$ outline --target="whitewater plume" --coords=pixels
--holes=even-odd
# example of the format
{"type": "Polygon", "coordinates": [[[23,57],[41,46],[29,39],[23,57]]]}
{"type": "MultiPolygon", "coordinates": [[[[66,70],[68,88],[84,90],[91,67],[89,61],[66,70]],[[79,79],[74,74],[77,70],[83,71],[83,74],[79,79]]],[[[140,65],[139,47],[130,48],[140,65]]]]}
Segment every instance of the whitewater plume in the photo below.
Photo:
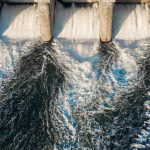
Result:
{"type": "Polygon", "coordinates": [[[107,42],[105,43],[101,43],[100,46],[100,57],[101,55],[100,62],[100,71],[106,71],[109,66],[109,65],[113,65],[117,60],[118,56],[119,56],[118,51],[114,43],[112,42],[107,42]]]}
{"type": "MultiPolygon", "coordinates": [[[[140,149],[141,147],[145,149],[149,149],[148,139],[149,137],[149,122],[146,122],[145,114],[149,115],[149,96],[150,86],[149,82],[150,80],[149,67],[150,63],[149,54],[149,45],[147,51],[144,58],[139,61],[138,72],[138,76],[136,80],[136,86],[131,89],[127,92],[122,92],[121,96],[112,98],[111,102],[106,100],[108,99],[99,100],[103,98],[102,96],[98,99],[96,99],[87,105],[84,109],[85,111],[88,108],[91,113],[86,113],[88,114],[84,116],[80,113],[77,118],[79,128],[78,135],[78,141],[80,145],[80,148],[90,150],[91,149],[97,150],[102,149],[107,149],[126,150],[135,148],[140,149]],[[98,104],[102,101],[106,104],[102,107],[98,104]],[[144,110],[144,103],[147,103],[147,108],[148,109],[144,110]],[[148,126],[146,129],[145,126],[146,125],[148,126]],[[113,102],[114,98],[116,100],[113,102]],[[141,144],[143,140],[143,145],[141,144]],[[112,107],[110,107],[112,103],[112,107]],[[138,146],[137,141],[139,144],[138,146]],[[137,138],[140,137],[140,139],[137,138]]],[[[108,72],[105,72],[105,76],[108,77],[108,72]]],[[[104,82],[101,86],[104,87],[104,82]]],[[[103,80],[107,80],[105,77],[103,80]]],[[[112,63],[110,61],[110,66],[112,63]]]]}
{"type": "Polygon", "coordinates": [[[50,44],[34,44],[29,48],[30,52],[21,58],[15,69],[14,77],[4,84],[2,89],[0,93],[0,120],[1,118],[0,127],[0,145],[1,149],[6,150],[10,149],[15,150],[25,149],[32,150],[30,149],[41,150],[52,150],[55,142],[55,138],[53,130],[53,124],[51,118],[53,107],[53,103],[57,98],[59,92],[64,90],[66,77],[65,74],[65,70],[63,66],[58,59],[56,54],[53,48],[50,44]]]}
{"type": "MultiPolygon", "coordinates": [[[[113,125],[117,126],[115,133],[110,139],[111,143],[111,148],[114,149],[129,149],[131,148],[129,143],[133,142],[134,138],[137,137],[138,133],[140,132],[142,127],[144,124],[145,116],[144,107],[144,103],[147,101],[149,101],[149,97],[150,98],[148,94],[150,90],[150,73],[148,68],[150,67],[150,53],[149,45],[144,59],[140,60],[139,65],[139,69],[137,81],[137,86],[132,89],[130,89],[130,92],[124,93],[117,102],[116,104],[116,108],[115,117],[117,114],[117,117],[115,119],[116,123],[113,125]]],[[[149,147],[145,146],[145,149],[149,149],[149,147]]],[[[136,147],[134,148],[141,149],[137,147],[136,147]]],[[[147,138],[149,137],[148,135],[147,138]]]]}

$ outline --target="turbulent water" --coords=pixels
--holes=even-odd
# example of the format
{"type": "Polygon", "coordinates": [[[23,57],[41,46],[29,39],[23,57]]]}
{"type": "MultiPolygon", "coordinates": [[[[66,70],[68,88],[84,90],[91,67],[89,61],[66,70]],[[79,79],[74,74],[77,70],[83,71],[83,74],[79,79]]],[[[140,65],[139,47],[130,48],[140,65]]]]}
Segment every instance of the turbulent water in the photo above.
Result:
{"type": "MultiPolygon", "coordinates": [[[[4,22],[1,29],[0,52],[0,75],[1,81],[0,104],[0,148],[3,150],[54,150],[127,150],[131,149],[146,150],[150,149],[150,70],[150,33],[149,29],[150,11],[148,4],[142,5],[116,5],[115,13],[114,32],[113,34],[114,40],[107,43],[99,43],[99,33],[98,8],[97,4],[83,6],[79,5],[63,6],[57,3],[56,6],[54,36],[52,43],[43,44],[36,40],[30,42],[26,39],[34,38],[35,39],[39,36],[33,33],[32,37],[28,37],[27,33],[32,29],[23,24],[28,28],[27,32],[22,31],[20,36],[24,41],[17,41],[14,29],[18,26],[17,25],[21,27],[17,20],[25,18],[27,14],[22,12],[18,14],[20,18],[15,18],[13,24],[7,28],[4,22]],[[143,23],[145,28],[141,28],[143,23]]],[[[13,6],[5,6],[2,10],[0,21],[4,19],[5,13],[2,11],[8,7],[12,7],[11,11],[15,13],[19,10],[18,6],[17,11],[13,11],[13,6]]],[[[34,13],[36,7],[29,6],[33,16],[27,16],[35,20],[34,13]]],[[[9,17],[14,15],[7,14],[9,17]]]]}

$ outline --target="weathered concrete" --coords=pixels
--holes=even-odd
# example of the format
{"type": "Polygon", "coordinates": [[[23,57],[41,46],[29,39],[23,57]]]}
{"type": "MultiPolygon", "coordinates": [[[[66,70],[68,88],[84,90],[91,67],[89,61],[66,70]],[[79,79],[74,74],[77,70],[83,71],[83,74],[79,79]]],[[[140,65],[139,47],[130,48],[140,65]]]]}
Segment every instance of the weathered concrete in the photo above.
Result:
{"type": "Polygon", "coordinates": [[[119,4],[124,3],[145,3],[150,2],[150,0],[115,0],[115,3],[121,3],[119,4]]]}
{"type": "Polygon", "coordinates": [[[2,0],[2,2],[7,2],[10,3],[8,2],[15,3],[50,3],[50,0],[2,0]]]}
{"type": "Polygon", "coordinates": [[[59,0],[65,3],[73,3],[71,2],[78,3],[89,3],[98,2],[100,0],[59,0]]]}
{"type": "Polygon", "coordinates": [[[111,2],[105,2],[101,1],[99,4],[99,11],[100,27],[100,40],[104,42],[110,41],[112,37],[112,29],[113,13],[113,8],[114,4],[111,2]]]}
{"type": "MultiPolygon", "coordinates": [[[[83,3],[90,3],[102,1],[105,2],[109,2],[109,0],[59,0],[65,3],[70,3],[74,2],[83,3]]],[[[114,3],[143,3],[150,2],[150,0],[114,0],[114,3]]]]}
{"type": "Polygon", "coordinates": [[[41,36],[42,41],[47,42],[51,40],[53,33],[53,27],[54,21],[53,23],[54,18],[53,20],[54,14],[54,1],[51,1],[50,5],[49,3],[44,3],[38,4],[38,18],[40,26],[40,30],[41,36]]]}
{"type": "Polygon", "coordinates": [[[46,41],[50,41],[52,34],[50,28],[51,24],[50,17],[50,10],[49,12],[50,8],[50,5],[47,3],[41,3],[43,4],[38,4],[38,19],[40,26],[40,30],[41,38],[42,40],[48,42],[46,41]]]}
{"type": "MultiPolygon", "coordinates": [[[[150,0],[59,0],[65,3],[77,2],[80,3],[88,3],[99,2],[99,10],[100,28],[100,40],[104,42],[107,42],[111,40],[112,36],[112,31],[113,13],[113,9],[114,3],[143,3],[150,2],[150,0]]],[[[54,21],[53,23],[54,17],[54,0],[2,0],[2,2],[21,3],[38,3],[38,18],[40,26],[41,39],[45,42],[50,41],[52,37],[53,33],[53,27],[54,21]]],[[[1,6],[1,2],[0,4],[1,6]]]]}
{"type": "Polygon", "coordinates": [[[143,3],[150,2],[150,0],[60,0],[63,2],[69,2],[67,3],[74,2],[84,3],[87,2],[85,3],[99,2],[99,11],[100,27],[100,40],[103,42],[107,42],[111,40],[112,38],[112,29],[113,17],[113,13],[114,3],[143,3]]]}
{"type": "Polygon", "coordinates": [[[40,37],[43,42],[47,42],[51,40],[53,33],[53,24],[54,8],[54,0],[4,0],[1,2],[20,3],[38,3],[38,9],[37,7],[38,11],[37,10],[38,14],[38,22],[40,26],[40,37]]]}

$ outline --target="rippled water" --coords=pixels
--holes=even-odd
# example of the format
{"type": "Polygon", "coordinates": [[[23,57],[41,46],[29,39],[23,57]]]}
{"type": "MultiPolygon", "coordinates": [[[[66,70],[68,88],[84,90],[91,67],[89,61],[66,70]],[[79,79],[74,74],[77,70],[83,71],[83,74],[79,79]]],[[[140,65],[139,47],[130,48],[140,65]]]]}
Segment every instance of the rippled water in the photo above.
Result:
{"type": "MultiPolygon", "coordinates": [[[[119,38],[107,43],[99,43],[98,37],[98,33],[96,32],[97,24],[90,25],[95,21],[96,15],[96,11],[97,6],[83,8],[75,7],[74,5],[70,8],[65,8],[61,6],[57,5],[59,11],[56,15],[58,19],[55,25],[55,35],[52,43],[43,44],[38,41],[18,41],[1,39],[0,44],[0,78],[1,82],[0,101],[0,148],[3,150],[57,150],[123,150],[136,149],[141,150],[150,149],[150,87],[150,42],[149,38],[141,40],[135,40],[135,35],[132,41],[119,38]],[[86,35],[84,24],[79,27],[79,14],[83,23],[87,23],[86,28],[90,30],[86,35]],[[95,18],[88,24],[88,19],[82,20],[86,14],[90,18],[95,18]],[[62,19],[68,20],[68,24],[59,24],[62,19]],[[60,12],[64,12],[64,18],[61,18],[60,12]],[[72,18],[67,12],[69,11],[73,16],[72,18]]],[[[139,12],[148,12],[149,8],[144,5],[132,13],[126,23],[128,27],[130,20],[137,13],[137,18],[141,17],[139,12]]],[[[146,22],[149,14],[145,13],[146,22]]],[[[137,31],[141,31],[138,24],[137,31]]],[[[122,34],[123,29],[119,30],[122,34]]]]}
{"type": "MultiPolygon", "coordinates": [[[[86,41],[70,41],[62,40],[58,41],[56,40],[51,44],[38,44],[29,48],[29,50],[16,65],[14,75],[9,75],[6,70],[12,71],[13,62],[5,63],[1,72],[5,72],[0,77],[10,80],[2,82],[1,103],[1,132],[1,147],[4,149],[23,149],[26,147],[29,149],[52,149],[52,144],[56,144],[57,149],[96,149],[128,149],[132,146],[135,147],[141,147],[143,141],[147,144],[149,143],[149,127],[145,129],[145,125],[149,126],[145,119],[144,114],[144,104],[146,100],[149,109],[148,103],[149,97],[149,71],[150,51],[147,41],[139,42],[134,42],[116,41],[108,43],[99,43],[95,41],[88,42],[88,47],[86,41]],[[139,137],[143,139],[137,142],[139,137]],[[12,66],[7,68],[8,65],[12,66]],[[136,145],[137,143],[141,145],[136,145]]],[[[13,50],[5,56],[5,60],[9,58],[13,58],[13,50]]],[[[148,109],[146,113],[150,113],[148,109]]],[[[22,52],[29,46],[25,46],[26,47],[22,52]]]]}

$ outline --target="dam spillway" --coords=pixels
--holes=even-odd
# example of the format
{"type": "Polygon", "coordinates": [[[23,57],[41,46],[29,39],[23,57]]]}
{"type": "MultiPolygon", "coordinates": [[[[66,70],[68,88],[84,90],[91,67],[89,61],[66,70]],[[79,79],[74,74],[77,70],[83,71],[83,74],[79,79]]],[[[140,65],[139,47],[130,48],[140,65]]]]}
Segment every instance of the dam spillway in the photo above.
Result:
{"type": "Polygon", "coordinates": [[[36,41],[41,36],[39,30],[40,26],[37,22],[37,4],[31,5],[11,5],[3,4],[0,20],[4,20],[0,25],[1,32],[0,43],[0,68],[1,90],[3,86],[7,92],[0,93],[0,114],[2,122],[0,124],[0,145],[2,149],[11,150],[29,149],[30,150],[40,150],[42,149],[51,150],[55,149],[60,150],[93,150],[122,149],[126,150],[131,149],[148,149],[149,147],[149,87],[149,70],[150,60],[149,56],[150,52],[149,45],[149,23],[150,13],[149,4],[115,4],[113,28],[113,41],[106,43],[101,43],[99,37],[100,30],[98,17],[99,15],[99,7],[97,3],[93,4],[64,4],[57,2],[55,9],[55,24],[53,30],[53,40],[49,43],[36,41]],[[7,23],[4,18],[9,18],[12,22],[12,24],[7,23]],[[6,13],[9,8],[11,11],[6,13]]]}
{"type": "MultiPolygon", "coordinates": [[[[54,17],[55,1],[51,1],[47,0],[43,1],[37,0],[38,1],[30,0],[25,0],[20,2],[16,0],[5,1],[5,0],[0,4],[4,4],[4,8],[2,9],[9,9],[10,11],[16,9],[16,15],[27,14],[27,13],[31,11],[29,9],[33,9],[31,14],[34,15],[34,20],[31,20],[30,26],[31,28],[31,24],[36,29],[33,29],[34,34],[36,36],[40,38],[44,41],[50,41],[53,35],[53,33],[54,19],[57,20],[57,18],[55,19],[54,17]],[[14,5],[20,3],[25,4],[31,4],[30,8],[28,6],[24,7],[18,7],[18,13],[17,10],[17,6],[14,5]],[[10,8],[5,6],[5,5],[10,4],[8,3],[13,4],[15,8],[11,7],[10,8]],[[37,33],[34,32],[35,30],[39,32],[37,33]],[[7,4],[4,3],[6,2],[7,4]]],[[[121,9],[119,9],[120,12],[115,12],[118,10],[118,7],[114,7],[115,4],[120,4],[117,6],[121,7],[124,11],[124,7],[121,6],[122,2],[124,5],[125,1],[129,5],[131,5],[131,8],[125,8],[124,14],[125,12],[127,19],[129,14],[132,14],[132,8],[134,11],[136,4],[141,4],[149,6],[148,5],[150,4],[146,4],[144,3],[149,3],[149,0],[142,0],[132,1],[132,3],[128,1],[117,0],[117,1],[112,0],[110,1],[102,1],[104,0],[96,1],[83,1],[79,0],[81,1],[76,1],[74,2],[83,3],[91,3],[99,6],[94,10],[97,11],[97,16],[96,21],[99,21],[99,28],[98,26],[99,32],[99,39],[104,42],[110,41],[113,37],[114,30],[113,32],[112,27],[115,26],[115,29],[119,26],[121,25],[117,24],[119,19],[116,17],[122,17],[123,20],[124,16],[119,16],[121,9]],[[115,20],[114,16],[116,16],[115,20]],[[117,14],[118,16],[115,15],[117,14]]],[[[11,27],[11,25],[17,17],[16,18],[12,17],[10,13],[10,16],[6,16],[11,18],[8,20],[12,19],[12,23],[7,21],[7,22],[6,22],[4,17],[1,17],[5,20],[1,20],[2,28],[3,29],[6,25],[11,27]]],[[[142,11],[142,7],[140,13],[143,12],[141,13],[147,13],[147,19],[149,16],[149,11],[146,12],[142,11]]],[[[147,25],[148,20],[144,19],[145,29],[147,25]]],[[[63,0],[60,2],[70,3],[73,1],[63,1],[63,0]]],[[[149,30],[147,27],[148,32],[145,33],[149,34],[149,30]]],[[[28,20],[31,17],[27,16],[28,20]]],[[[121,20],[122,24],[125,21],[121,20]]],[[[19,37],[19,34],[15,36],[19,37]]],[[[25,19],[25,16],[22,18],[25,19]]],[[[30,35],[29,33],[30,37],[32,34],[30,35]]]]}

